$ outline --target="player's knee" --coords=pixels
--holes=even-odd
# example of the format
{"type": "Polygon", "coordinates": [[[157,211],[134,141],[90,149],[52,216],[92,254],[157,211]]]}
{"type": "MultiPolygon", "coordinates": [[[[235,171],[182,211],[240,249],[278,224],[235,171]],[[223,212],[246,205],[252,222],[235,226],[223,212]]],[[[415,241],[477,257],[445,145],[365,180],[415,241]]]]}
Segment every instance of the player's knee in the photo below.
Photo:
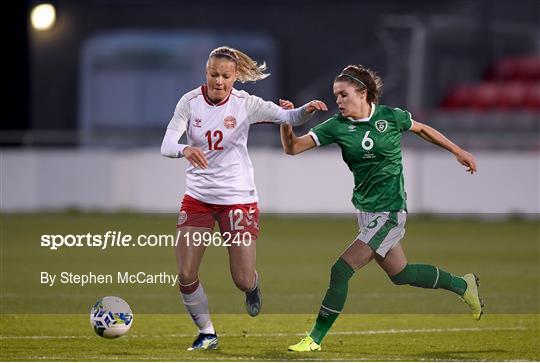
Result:
{"type": "Polygon", "coordinates": [[[179,275],[179,283],[182,285],[188,285],[193,283],[198,280],[198,278],[197,271],[193,271],[189,269],[182,269],[178,275],[179,275]]]}
{"type": "Polygon", "coordinates": [[[331,281],[347,281],[351,278],[354,273],[354,269],[342,258],[339,258],[333,265],[331,269],[330,277],[331,281]]]}
{"type": "Polygon", "coordinates": [[[340,277],[341,273],[341,272],[338,266],[337,267],[337,262],[333,264],[330,271],[330,275],[331,279],[335,279],[340,277]]]}
{"type": "Polygon", "coordinates": [[[394,284],[397,285],[401,285],[410,284],[411,282],[411,276],[413,272],[409,264],[408,264],[397,274],[389,277],[394,284]]]}
{"type": "Polygon", "coordinates": [[[237,273],[233,275],[233,280],[237,288],[243,291],[248,291],[252,289],[254,284],[254,275],[250,273],[237,273]]]}

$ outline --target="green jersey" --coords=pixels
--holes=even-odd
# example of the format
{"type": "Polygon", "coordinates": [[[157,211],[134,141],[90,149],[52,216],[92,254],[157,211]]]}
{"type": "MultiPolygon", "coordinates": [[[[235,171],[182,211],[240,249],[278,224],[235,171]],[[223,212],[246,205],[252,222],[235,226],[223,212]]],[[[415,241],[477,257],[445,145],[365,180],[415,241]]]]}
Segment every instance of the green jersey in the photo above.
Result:
{"type": "Polygon", "coordinates": [[[318,146],[337,143],[341,149],[343,159],[353,173],[354,179],[354,186],[352,202],[357,209],[370,212],[406,210],[406,194],[404,190],[404,183],[401,150],[401,141],[402,133],[412,127],[412,118],[409,112],[396,108],[373,104],[370,118],[362,120],[352,120],[338,114],[311,129],[310,134],[318,146]]]}

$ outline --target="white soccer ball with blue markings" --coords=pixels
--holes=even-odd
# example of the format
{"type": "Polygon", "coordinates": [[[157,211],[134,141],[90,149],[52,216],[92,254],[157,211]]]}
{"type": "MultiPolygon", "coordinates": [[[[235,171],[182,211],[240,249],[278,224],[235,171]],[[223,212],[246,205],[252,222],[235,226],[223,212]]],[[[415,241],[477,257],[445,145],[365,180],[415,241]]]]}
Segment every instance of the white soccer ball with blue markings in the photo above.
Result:
{"type": "Polygon", "coordinates": [[[105,338],[116,338],[125,334],[130,328],[133,322],[133,315],[130,307],[126,301],[118,297],[112,296],[107,296],[98,300],[93,306],[90,313],[90,323],[96,333],[105,338]]]}

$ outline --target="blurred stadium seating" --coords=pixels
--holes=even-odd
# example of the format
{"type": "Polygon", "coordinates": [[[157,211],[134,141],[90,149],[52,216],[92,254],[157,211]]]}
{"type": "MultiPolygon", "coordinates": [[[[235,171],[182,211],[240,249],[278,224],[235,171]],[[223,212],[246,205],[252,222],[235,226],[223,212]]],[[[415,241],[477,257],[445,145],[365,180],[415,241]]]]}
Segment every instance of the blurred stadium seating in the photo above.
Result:
{"type": "Polygon", "coordinates": [[[460,84],[451,88],[442,102],[442,107],[452,110],[459,109],[490,110],[525,110],[540,111],[540,56],[507,57],[495,63],[486,73],[482,81],[475,83],[460,84]]]}
{"type": "Polygon", "coordinates": [[[506,57],[501,59],[488,69],[484,77],[487,80],[502,80],[507,81],[511,80],[524,81],[540,81],[540,55],[525,55],[527,56],[506,57]]]}
{"type": "Polygon", "coordinates": [[[485,71],[483,78],[474,83],[470,82],[457,84],[447,91],[440,104],[440,108],[428,114],[429,124],[445,132],[450,137],[457,139],[466,147],[500,149],[540,150],[540,57],[536,55],[505,57],[498,60],[485,71]],[[468,133],[474,132],[474,137],[468,133]]]}

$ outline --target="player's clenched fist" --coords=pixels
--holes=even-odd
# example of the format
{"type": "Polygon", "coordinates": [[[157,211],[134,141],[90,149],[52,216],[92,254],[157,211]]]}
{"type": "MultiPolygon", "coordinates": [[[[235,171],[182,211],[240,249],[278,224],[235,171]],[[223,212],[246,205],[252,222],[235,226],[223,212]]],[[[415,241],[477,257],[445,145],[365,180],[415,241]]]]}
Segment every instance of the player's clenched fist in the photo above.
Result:
{"type": "Polygon", "coordinates": [[[184,148],[183,153],[184,157],[195,167],[201,168],[202,169],[206,169],[208,166],[208,162],[203,152],[200,148],[188,146],[184,148]]]}

